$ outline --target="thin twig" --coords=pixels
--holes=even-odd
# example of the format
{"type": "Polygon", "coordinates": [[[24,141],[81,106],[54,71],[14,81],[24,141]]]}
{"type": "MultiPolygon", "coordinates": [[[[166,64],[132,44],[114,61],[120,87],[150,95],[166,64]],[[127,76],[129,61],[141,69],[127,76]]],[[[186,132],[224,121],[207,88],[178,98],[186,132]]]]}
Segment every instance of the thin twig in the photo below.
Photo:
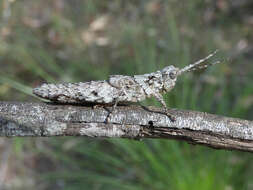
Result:
{"type": "Polygon", "coordinates": [[[60,105],[41,103],[2,102],[0,102],[0,136],[6,136],[10,137],[17,136],[32,136],[36,137],[45,136],[77,136],[100,137],[114,137],[134,139],[153,138],[159,138],[183,140],[193,144],[200,144],[214,148],[231,149],[253,152],[253,121],[244,120],[205,113],[201,112],[182,110],[170,109],[169,112],[175,117],[176,121],[172,122],[160,108],[149,107],[147,110],[140,106],[118,106],[112,114],[109,121],[105,122],[108,115],[108,109],[101,107],[66,105],[60,105]]]}

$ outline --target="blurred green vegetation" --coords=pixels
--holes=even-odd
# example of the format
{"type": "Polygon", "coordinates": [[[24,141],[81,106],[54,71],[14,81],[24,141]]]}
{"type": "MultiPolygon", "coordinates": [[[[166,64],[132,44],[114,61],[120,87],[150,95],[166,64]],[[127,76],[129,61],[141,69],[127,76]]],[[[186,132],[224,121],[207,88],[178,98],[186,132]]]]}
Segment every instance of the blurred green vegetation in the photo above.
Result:
{"type": "MultiPolygon", "coordinates": [[[[216,59],[230,58],[230,60],[202,71],[182,76],[173,91],[164,96],[169,106],[184,109],[190,109],[253,120],[253,97],[252,30],[252,14],[248,7],[253,8],[253,3],[246,1],[240,4],[230,0],[182,1],[142,0],[138,1],[60,0],[36,0],[2,0],[0,4],[1,17],[0,24],[0,99],[5,100],[36,101],[31,92],[32,88],[44,82],[70,82],[105,79],[111,74],[120,74],[131,75],[152,72],[171,64],[181,67],[204,57],[215,49],[219,49],[220,53],[216,59]]],[[[164,140],[148,140],[140,141],[116,139],[112,140],[99,140],[76,137],[64,137],[46,139],[27,139],[15,138],[12,147],[19,159],[27,159],[24,154],[33,154],[29,159],[36,163],[32,166],[34,182],[41,184],[37,189],[113,189],[176,189],[180,190],[197,189],[207,190],[216,189],[224,190],[243,189],[253,189],[252,177],[253,171],[252,154],[210,149],[179,142],[164,140]]],[[[155,100],[149,99],[143,104],[161,106],[155,100]]]]}

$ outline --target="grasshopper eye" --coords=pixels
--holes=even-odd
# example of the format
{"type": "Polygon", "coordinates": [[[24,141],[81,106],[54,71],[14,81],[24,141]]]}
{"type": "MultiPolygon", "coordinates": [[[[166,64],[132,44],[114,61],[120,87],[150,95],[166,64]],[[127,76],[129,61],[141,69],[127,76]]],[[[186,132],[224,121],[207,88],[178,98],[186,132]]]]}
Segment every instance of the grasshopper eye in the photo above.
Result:
{"type": "Polygon", "coordinates": [[[169,73],[169,77],[172,79],[175,79],[176,77],[176,73],[177,72],[173,71],[169,73]]]}

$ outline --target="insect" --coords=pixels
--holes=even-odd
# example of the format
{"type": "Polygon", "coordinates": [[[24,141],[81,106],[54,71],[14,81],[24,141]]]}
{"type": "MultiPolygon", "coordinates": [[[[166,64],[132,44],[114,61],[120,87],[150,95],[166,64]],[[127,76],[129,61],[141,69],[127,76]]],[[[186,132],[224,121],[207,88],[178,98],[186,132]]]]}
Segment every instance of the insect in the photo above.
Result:
{"type": "Polygon", "coordinates": [[[114,105],[114,109],[118,103],[140,102],[145,99],[150,97],[154,97],[161,103],[164,108],[166,108],[166,104],[163,98],[162,94],[171,91],[174,87],[177,81],[177,77],[183,74],[183,73],[208,67],[209,65],[213,65],[218,63],[221,61],[217,61],[213,63],[206,63],[204,62],[213,56],[217,53],[217,49],[216,51],[210,54],[206,57],[200,60],[181,69],[176,67],[172,65],[168,66],[161,70],[151,73],[147,74],[130,76],[118,75],[111,75],[108,80],[96,81],[73,83],[51,84],[43,84],[38,87],[33,89],[33,93],[41,98],[48,99],[54,102],[62,103],[81,104],[89,103],[96,104],[101,104],[114,105]]]}

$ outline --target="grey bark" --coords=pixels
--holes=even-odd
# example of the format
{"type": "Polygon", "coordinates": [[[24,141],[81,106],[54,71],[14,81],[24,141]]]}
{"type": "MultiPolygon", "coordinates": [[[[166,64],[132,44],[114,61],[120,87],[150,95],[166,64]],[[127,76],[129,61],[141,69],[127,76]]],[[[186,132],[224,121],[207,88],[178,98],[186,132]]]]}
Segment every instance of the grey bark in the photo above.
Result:
{"type": "Polygon", "coordinates": [[[183,110],[171,109],[169,111],[177,120],[173,122],[160,108],[149,107],[147,108],[139,106],[118,106],[112,113],[106,122],[111,107],[106,107],[98,106],[98,107],[74,105],[62,105],[43,103],[0,102],[0,136],[4,137],[25,136],[32,136],[36,137],[47,136],[77,136],[100,137],[114,137],[135,139],[152,138],[159,138],[183,140],[193,144],[200,144],[214,148],[231,149],[253,152],[253,121],[232,118],[200,112],[183,110]]]}

